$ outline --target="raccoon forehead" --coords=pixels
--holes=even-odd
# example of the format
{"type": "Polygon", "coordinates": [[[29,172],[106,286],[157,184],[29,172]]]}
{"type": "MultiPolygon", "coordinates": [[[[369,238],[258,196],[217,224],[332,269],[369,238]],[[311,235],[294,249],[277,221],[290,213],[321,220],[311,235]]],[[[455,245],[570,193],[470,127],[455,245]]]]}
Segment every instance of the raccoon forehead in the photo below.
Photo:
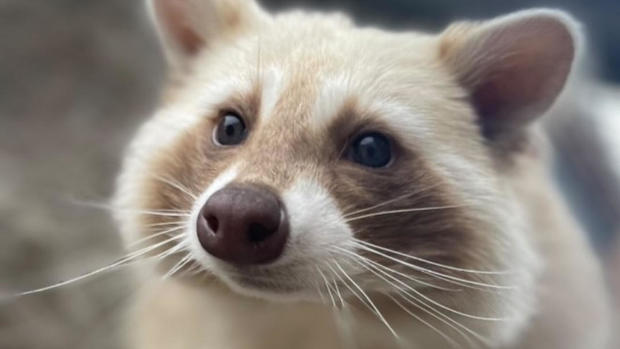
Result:
{"type": "Polygon", "coordinates": [[[338,118],[342,118],[341,122],[368,124],[379,123],[386,126],[401,138],[406,140],[416,136],[421,137],[429,133],[432,127],[431,123],[422,112],[411,106],[389,97],[372,95],[368,88],[360,87],[347,76],[337,76],[323,79],[318,85],[319,91],[314,103],[309,124],[311,130],[318,133],[324,131],[334,124],[338,118]]]}
{"type": "Polygon", "coordinates": [[[463,93],[455,83],[427,57],[418,52],[417,57],[406,61],[393,50],[378,53],[347,47],[342,47],[344,57],[357,52],[360,59],[350,60],[348,65],[342,63],[331,46],[314,53],[307,51],[282,52],[281,56],[275,55],[271,43],[253,37],[244,39],[236,45],[211,52],[208,58],[197,60],[197,72],[183,88],[182,97],[170,104],[170,108],[178,112],[168,113],[196,124],[206,118],[215,117],[224,109],[242,105],[241,111],[252,110],[244,116],[258,120],[261,128],[268,127],[271,135],[275,130],[292,132],[286,125],[294,125],[297,132],[308,132],[317,140],[328,136],[326,132],[342,114],[346,114],[345,124],[356,124],[379,122],[408,148],[427,153],[432,157],[437,157],[439,153],[470,152],[480,150],[473,138],[476,134],[473,116],[467,104],[458,99],[463,93]]]}

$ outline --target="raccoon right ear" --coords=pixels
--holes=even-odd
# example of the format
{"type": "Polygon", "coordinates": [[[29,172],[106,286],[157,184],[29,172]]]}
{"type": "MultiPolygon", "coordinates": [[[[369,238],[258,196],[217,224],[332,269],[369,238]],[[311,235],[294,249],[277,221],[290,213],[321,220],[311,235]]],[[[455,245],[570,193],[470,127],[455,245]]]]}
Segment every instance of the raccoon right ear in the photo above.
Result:
{"type": "Polygon", "coordinates": [[[240,33],[256,27],[268,16],[253,0],[146,0],[149,9],[158,31],[168,62],[176,69],[182,69],[186,67],[189,61],[203,50],[217,42],[227,40],[240,33]]]}

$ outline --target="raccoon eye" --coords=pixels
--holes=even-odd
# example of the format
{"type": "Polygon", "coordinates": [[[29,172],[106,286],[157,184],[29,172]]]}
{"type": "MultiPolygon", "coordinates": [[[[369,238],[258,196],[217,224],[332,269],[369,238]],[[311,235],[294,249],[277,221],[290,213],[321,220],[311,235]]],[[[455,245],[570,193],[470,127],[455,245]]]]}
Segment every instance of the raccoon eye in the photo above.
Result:
{"type": "Polygon", "coordinates": [[[385,167],[390,164],[392,157],[392,149],[390,140],[383,134],[375,132],[363,134],[357,137],[351,145],[348,154],[350,160],[367,167],[378,168],[385,167]]]}
{"type": "Polygon", "coordinates": [[[230,112],[222,117],[218,125],[214,131],[213,140],[217,145],[226,146],[237,145],[243,142],[247,135],[247,131],[246,126],[241,117],[236,114],[230,112]]]}

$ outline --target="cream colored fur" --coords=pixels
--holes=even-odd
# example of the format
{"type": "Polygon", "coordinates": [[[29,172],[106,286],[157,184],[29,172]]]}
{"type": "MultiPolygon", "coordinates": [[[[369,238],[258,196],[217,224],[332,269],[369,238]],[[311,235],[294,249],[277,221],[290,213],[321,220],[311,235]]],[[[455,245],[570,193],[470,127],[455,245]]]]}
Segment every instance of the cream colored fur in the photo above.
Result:
{"type": "MultiPolygon", "coordinates": [[[[142,183],[148,180],[153,159],[199,123],[232,93],[251,89],[256,78],[263,82],[261,123],[279,122],[270,115],[282,98],[298,101],[300,111],[306,103],[312,116],[308,131],[320,134],[348,97],[355,96],[362,108],[376,115],[413,148],[421,152],[457,202],[472,205],[485,222],[478,228],[489,232],[487,244],[480,252],[489,255],[494,270],[508,268],[516,272],[502,280],[518,288],[502,300],[491,295],[486,300],[461,298],[460,309],[474,313],[494,313],[509,316],[507,321],[482,321],[462,318],[458,321],[488,338],[488,348],[548,348],[603,349],[607,337],[606,300],[598,266],[586,242],[551,185],[544,157],[528,152],[518,155],[512,166],[507,166],[487,151],[475,128],[475,114],[463,98],[468,94],[456,82],[449,69],[437,57],[441,36],[413,32],[389,33],[370,28],[358,29],[342,16],[294,12],[273,16],[243,1],[205,1],[193,15],[206,17],[203,22],[192,16],[190,23],[198,22],[208,41],[205,49],[192,58],[163,29],[159,29],[173,70],[170,96],[157,113],[140,130],[128,150],[114,203],[121,209],[144,208],[142,183]],[[221,9],[241,14],[233,29],[210,23],[221,9]],[[310,86],[295,87],[302,81],[310,86]]],[[[304,295],[288,301],[278,301],[279,295],[260,294],[242,288],[226,278],[226,272],[198,246],[191,218],[183,232],[191,242],[193,257],[218,278],[206,284],[168,279],[141,291],[127,325],[130,347],[138,349],[223,349],[450,348],[445,339],[382,296],[373,295],[377,305],[399,336],[398,340],[362,305],[334,314],[330,307],[304,295]]],[[[315,180],[311,171],[305,168],[292,186],[284,190],[283,198],[291,210],[292,246],[284,257],[305,261],[304,254],[320,259],[321,243],[354,250],[347,242],[352,235],[326,186],[315,180]]],[[[118,218],[125,241],[132,242],[144,233],[138,216],[121,210],[118,218]]],[[[542,14],[572,24],[566,15],[552,11],[528,11],[491,22],[490,26],[542,14]]],[[[224,183],[203,188],[194,208],[193,216],[213,191],[224,183]]],[[[240,174],[244,164],[240,162],[222,176],[228,182],[240,174]]],[[[454,337],[463,348],[486,347],[480,342],[454,337]]],[[[320,283],[317,274],[292,276],[320,283]]],[[[166,0],[154,0],[150,6],[157,19],[157,4],[166,0]]]]}

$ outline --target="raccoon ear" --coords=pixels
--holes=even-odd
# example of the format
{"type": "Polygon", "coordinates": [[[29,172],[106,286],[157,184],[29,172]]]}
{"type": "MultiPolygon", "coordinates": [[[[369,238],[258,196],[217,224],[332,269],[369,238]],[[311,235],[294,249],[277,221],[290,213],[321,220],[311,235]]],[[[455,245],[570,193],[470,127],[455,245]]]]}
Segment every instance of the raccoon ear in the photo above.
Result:
{"type": "Polygon", "coordinates": [[[477,113],[484,136],[492,140],[516,134],[529,122],[538,117],[548,110],[562,90],[570,72],[579,38],[578,25],[570,16],[561,11],[541,9],[523,11],[481,23],[458,23],[449,27],[441,35],[439,53],[441,59],[457,78],[460,83],[469,93],[470,98],[477,113]]]}
{"type": "Polygon", "coordinates": [[[182,68],[187,65],[188,61],[202,50],[218,41],[229,39],[233,36],[256,26],[268,15],[252,0],[146,0],[149,9],[156,26],[169,63],[175,68],[182,68]]]}

